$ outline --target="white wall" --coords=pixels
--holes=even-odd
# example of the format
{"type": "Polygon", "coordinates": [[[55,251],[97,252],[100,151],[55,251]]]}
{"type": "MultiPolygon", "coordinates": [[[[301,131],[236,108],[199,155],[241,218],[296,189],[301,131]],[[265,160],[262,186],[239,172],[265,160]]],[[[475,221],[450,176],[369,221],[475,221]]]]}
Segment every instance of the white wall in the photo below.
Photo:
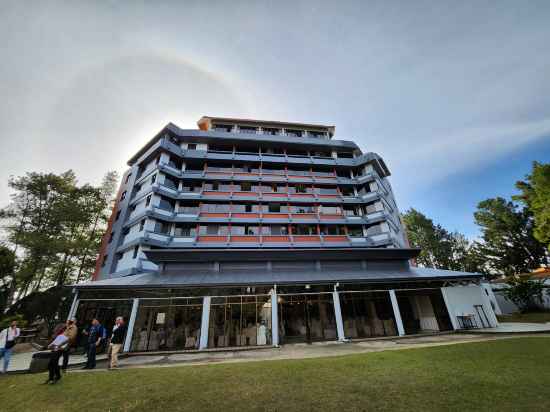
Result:
{"type": "Polygon", "coordinates": [[[441,288],[442,292],[454,329],[459,329],[459,325],[457,316],[468,315],[474,315],[477,323],[480,327],[484,324],[475,309],[474,305],[482,305],[491,327],[495,327],[499,324],[490,303],[489,298],[481,286],[474,285],[472,286],[463,286],[445,287],[441,288]]]}

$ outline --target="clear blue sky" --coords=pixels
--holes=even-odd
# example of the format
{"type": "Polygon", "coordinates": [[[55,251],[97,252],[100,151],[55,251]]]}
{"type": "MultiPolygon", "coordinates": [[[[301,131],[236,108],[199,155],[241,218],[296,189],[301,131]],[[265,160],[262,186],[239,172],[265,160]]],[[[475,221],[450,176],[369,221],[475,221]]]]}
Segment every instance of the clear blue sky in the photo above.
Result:
{"type": "Polygon", "coordinates": [[[332,124],[336,126],[336,138],[355,140],[365,151],[374,151],[383,156],[392,172],[391,182],[402,210],[414,206],[450,229],[456,229],[472,237],[478,235],[471,216],[477,202],[487,197],[512,194],[514,182],[526,174],[532,160],[549,161],[550,111],[550,0],[455,1],[448,0],[319,2],[312,0],[274,1],[187,1],[143,2],[77,2],[55,1],[28,2],[6,1],[0,7],[0,145],[0,207],[8,203],[9,195],[7,177],[31,171],[61,172],[72,168],[82,182],[98,183],[106,170],[124,170],[126,160],[169,121],[185,128],[196,128],[195,121],[203,115],[238,117],[332,124]]]}

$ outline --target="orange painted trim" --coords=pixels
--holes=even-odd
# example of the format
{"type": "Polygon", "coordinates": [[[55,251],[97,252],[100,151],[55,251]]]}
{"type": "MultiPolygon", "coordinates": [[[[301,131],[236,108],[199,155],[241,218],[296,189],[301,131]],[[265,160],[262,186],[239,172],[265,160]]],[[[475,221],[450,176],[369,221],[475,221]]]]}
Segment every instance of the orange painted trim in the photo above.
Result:
{"type": "Polygon", "coordinates": [[[319,216],[322,222],[322,220],[340,219],[344,219],[344,215],[338,214],[320,214],[319,216]]]}
{"type": "Polygon", "coordinates": [[[325,241],[331,241],[335,242],[344,241],[348,241],[348,239],[346,236],[336,235],[326,235],[323,237],[325,241]]]}
{"type": "Polygon", "coordinates": [[[259,236],[255,236],[237,235],[238,236],[232,235],[231,238],[231,242],[245,242],[258,243],[260,242],[260,238],[259,236]]]}
{"type": "Polygon", "coordinates": [[[313,213],[293,213],[292,216],[293,219],[316,219],[317,215],[313,213]]]}
{"type": "Polygon", "coordinates": [[[205,235],[201,236],[199,236],[198,239],[199,242],[226,242],[227,240],[227,236],[206,235],[205,235]]]}
{"type": "Polygon", "coordinates": [[[296,242],[320,242],[320,236],[314,235],[309,236],[307,235],[294,235],[293,240],[296,242]]]}
{"type": "Polygon", "coordinates": [[[263,242],[290,242],[290,237],[288,236],[281,236],[273,235],[265,236],[264,234],[263,238],[263,242]]]}
{"type": "Polygon", "coordinates": [[[232,216],[232,218],[239,219],[255,219],[259,218],[260,215],[257,213],[233,213],[232,216]]]}
{"type": "Polygon", "coordinates": [[[263,219],[288,219],[289,217],[288,213],[265,213],[262,215],[263,219]]]}
{"type": "Polygon", "coordinates": [[[233,195],[236,196],[241,196],[245,197],[248,196],[257,197],[260,195],[256,192],[233,192],[233,195]]]}

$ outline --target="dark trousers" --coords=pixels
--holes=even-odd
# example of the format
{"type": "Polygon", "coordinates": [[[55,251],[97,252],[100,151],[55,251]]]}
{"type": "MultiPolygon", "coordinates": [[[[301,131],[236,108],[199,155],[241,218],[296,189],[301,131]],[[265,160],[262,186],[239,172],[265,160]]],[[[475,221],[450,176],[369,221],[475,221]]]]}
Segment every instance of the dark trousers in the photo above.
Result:
{"type": "Polygon", "coordinates": [[[63,361],[62,362],[62,369],[65,370],[67,369],[69,361],[70,349],[69,347],[62,352],[63,361]]]}
{"type": "Polygon", "coordinates": [[[86,367],[92,369],[96,367],[96,347],[95,343],[89,343],[88,350],[86,367]]]}
{"type": "Polygon", "coordinates": [[[59,380],[61,377],[59,362],[59,360],[62,354],[62,351],[53,351],[50,358],[48,365],[49,375],[49,380],[59,380]]]}

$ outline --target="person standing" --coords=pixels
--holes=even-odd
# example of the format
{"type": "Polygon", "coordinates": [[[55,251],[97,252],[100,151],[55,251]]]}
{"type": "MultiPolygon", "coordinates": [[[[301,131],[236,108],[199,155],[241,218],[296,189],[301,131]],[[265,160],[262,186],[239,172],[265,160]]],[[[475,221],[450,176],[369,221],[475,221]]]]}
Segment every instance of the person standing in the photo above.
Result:
{"type": "Polygon", "coordinates": [[[78,333],[78,329],[76,325],[76,320],[75,318],[67,320],[64,335],[68,338],[68,343],[62,353],[63,360],[61,369],[65,372],[68,366],[69,361],[69,357],[71,348],[75,346],[76,344],[78,333]]]}
{"type": "Polygon", "coordinates": [[[65,328],[63,328],[58,331],[56,338],[47,346],[51,349],[51,355],[48,364],[49,375],[48,379],[44,384],[54,384],[58,382],[61,378],[60,368],[59,363],[60,358],[65,351],[69,344],[69,340],[65,334],[65,328]]]}
{"type": "Polygon", "coordinates": [[[17,321],[14,320],[9,327],[5,329],[0,332],[0,359],[3,358],[3,364],[2,373],[7,373],[8,369],[13,347],[15,346],[16,340],[20,335],[20,330],[17,326],[17,321]]]}
{"type": "Polygon", "coordinates": [[[116,319],[112,334],[109,348],[110,356],[110,369],[118,368],[118,355],[122,348],[126,334],[127,328],[124,321],[123,317],[119,316],[116,319]]]}
{"type": "Polygon", "coordinates": [[[94,318],[92,321],[92,325],[87,333],[88,337],[88,353],[86,365],[83,369],[94,369],[96,366],[96,357],[97,349],[102,343],[106,338],[106,332],[104,327],[100,323],[98,319],[94,318]]]}

